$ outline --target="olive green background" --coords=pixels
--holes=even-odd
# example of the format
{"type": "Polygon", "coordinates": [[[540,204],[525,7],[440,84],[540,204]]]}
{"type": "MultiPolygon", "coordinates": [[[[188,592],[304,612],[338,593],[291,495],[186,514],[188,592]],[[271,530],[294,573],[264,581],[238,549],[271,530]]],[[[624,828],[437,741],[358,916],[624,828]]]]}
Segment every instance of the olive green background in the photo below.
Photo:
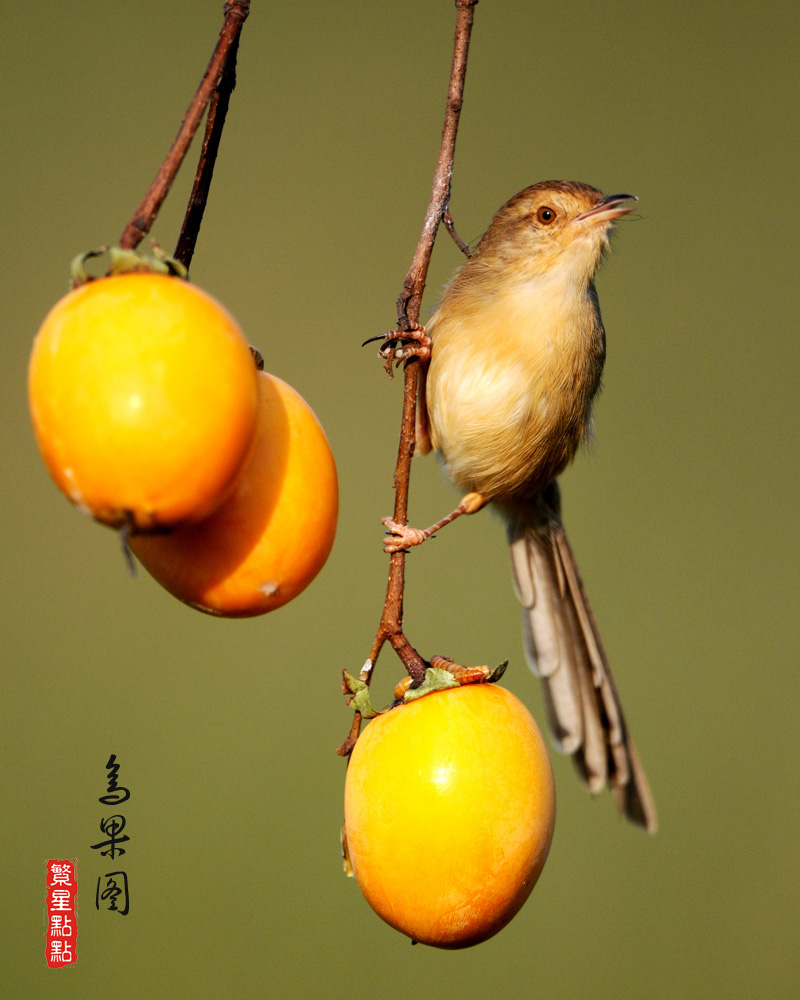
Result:
{"type": "MultiPolygon", "coordinates": [[[[444,107],[455,13],[451,2],[254,2],[242,39],[237,86],[191,277],[231,308],[273,372],[292,383],[319,413],[338,459],[342,506],[338,539],[326,570],[295,603],[258,621],[214,621],[178,604],[145,575],[129,579],[114,534],[82,517],[57,493],[37,455],[26,411],[25,370],[32,337],[48,309],[65,292],[72,255],[117,239],[166,152],[212,49],[222,17],[220,0],[4,4],[0,18],[2,129],[2,593],[0,980],[8,997],[397,997],[790,997],[797,982],[797,746],[798,220],[796,149],[798,6],[794,3],[559,3],[483,0],[477,8],[451,205],[462,236],[475,239],[498,206],[521,187],[552,176],[640,195],[640,219],[623,221],[598,285],[610,346],[596,442],[564,477],[565,516],[661,813],[661,831],[652,839],[620,822],[607,795],[593,801],[580,789],[567,759],[554,760],[560,807],[553,849],[540,883],[519,916],[494,940],[462,953],[415,947],[377,918],[341,870],[338,841],[345,764],[333,753],[350,724],[339,690],[340,669],[361,667],[380,615],[386,568],[379,517],[391,512],[401,381],[388,381],[365,338],[389,328],[426,209],[444,107]],[[126,805],[131,912],[126,919],[94,909],[106,759],[114,752],[132,797],[126,805]],[[80,891],[78,966],[51,972],[44,962],[44,861],[52,856],[78,858],[80,891]]],[[[407,632],[419,649],[473,663],[511,659],[506,683],[542,717],[537,685],[524,666],[501,526],[486,512],[457,524],[408,559],[407,632]]],[[[428,523],[449,510],[454,495],[431,457],[414,463],[412,522],[428,523]]],[[[173,247],[194,166],[186,166],[153,235],[173,247]]],[[[460,259],[447,235],[437,243],[423,315],[460,259]]],[[[387,650],[376,673],[377,700],[385,702],[401,670],[387,650]]]]}

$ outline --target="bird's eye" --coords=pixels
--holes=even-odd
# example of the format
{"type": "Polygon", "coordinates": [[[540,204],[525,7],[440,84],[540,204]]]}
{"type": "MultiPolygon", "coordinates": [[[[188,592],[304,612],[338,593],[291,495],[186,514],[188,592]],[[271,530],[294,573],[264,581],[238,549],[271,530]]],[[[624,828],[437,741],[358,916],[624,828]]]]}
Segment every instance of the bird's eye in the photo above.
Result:
{"type": "Polygon", "coordinates": [[[539,223],[546,225],[552,224],[556,218],[556,211],[552,208],[548,206],[542,206],[537,210],[536,217],[539,223]]]}

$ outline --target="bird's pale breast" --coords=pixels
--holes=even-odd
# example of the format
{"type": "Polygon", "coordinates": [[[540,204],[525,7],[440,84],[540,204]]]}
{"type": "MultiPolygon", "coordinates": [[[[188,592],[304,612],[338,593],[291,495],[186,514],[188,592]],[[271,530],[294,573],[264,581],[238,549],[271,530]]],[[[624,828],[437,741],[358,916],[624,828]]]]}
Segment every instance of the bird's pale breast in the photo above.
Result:
{"type": "Polygon", "coordinates": [[[527,496],[537,492],[564,469],[579,445],[590,417],[591,399],[597,389],[602,366],[603,334],[594,298],[588,289],[580,295],[573,285],[544,279],[526,281],[489,297],[475,293],[473,302],[465,301],[465,291],[460,292],[456,310],[450,308],[446,296],[430,325],[433,347],[426,394],[433,445],[442,453],[448,475],[461,488],[501,500],[527,496]]]}

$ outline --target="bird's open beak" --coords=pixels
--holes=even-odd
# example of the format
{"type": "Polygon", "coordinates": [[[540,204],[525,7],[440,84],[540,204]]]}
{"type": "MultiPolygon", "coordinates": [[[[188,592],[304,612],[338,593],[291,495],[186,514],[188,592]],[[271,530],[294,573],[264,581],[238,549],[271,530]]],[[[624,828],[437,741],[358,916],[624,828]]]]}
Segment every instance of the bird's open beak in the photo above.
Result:
{"type": "Polygon", "coordinates": [[[611,221],[635,210],[635,203],[639,201],[636,196],[625,194],[616,194],[603,197],[593,208],[576,217],[575,221],[580,222],[586,220],[593,222],[604,222],[611,221]]]}

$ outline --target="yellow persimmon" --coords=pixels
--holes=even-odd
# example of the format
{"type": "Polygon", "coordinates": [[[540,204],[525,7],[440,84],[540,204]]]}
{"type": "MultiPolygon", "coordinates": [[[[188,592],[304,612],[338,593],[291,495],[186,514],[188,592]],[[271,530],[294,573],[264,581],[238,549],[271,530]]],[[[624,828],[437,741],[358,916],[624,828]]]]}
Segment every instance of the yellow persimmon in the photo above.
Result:
{"type": "Polygon", "coordinates": [[[444,948],[468,947],[493,936],[513,918],[532,891],[547,857],[555,820],[555,796],[551,766],[541,734],[529,712],[513,694],[495,684],[471,684],[430,694],[378,716],[369,723],[353,750],[347,773],[345,792],[345,834],[351,868],[368,902],[385,921],[415,941],[444,948]]]}
{"type": "Polygon", "coordinates": [[[338,510],[338,491],[336,469],[328,441],[313,411],[294,389],[269,373],[259,372],[259,413],[253,447],[232,494],[211,517],[199,524],[187,526],[162,535],[132,535],[130,547],[148,571],[173,595],[204,612],[227,617],[242,617],[258,615],[278,608],[298,595],[318,573],[330,553],[336,530],[338,510]]]}
{"type": "Polygon", "coordinates": [[[249,347],[233,318],[213,298],[180,278],[150,273],[128,273],[92,281],[71,291],[49,312],[35,340],[29,368],[29,402],[37,444],[54,481],[71,501],[94,518],[116,527],[127,524],[139,530],[155,530],[207,517],[227,495],[250,448],[255,427],[258,394],[256,372],[249,347]]]}

